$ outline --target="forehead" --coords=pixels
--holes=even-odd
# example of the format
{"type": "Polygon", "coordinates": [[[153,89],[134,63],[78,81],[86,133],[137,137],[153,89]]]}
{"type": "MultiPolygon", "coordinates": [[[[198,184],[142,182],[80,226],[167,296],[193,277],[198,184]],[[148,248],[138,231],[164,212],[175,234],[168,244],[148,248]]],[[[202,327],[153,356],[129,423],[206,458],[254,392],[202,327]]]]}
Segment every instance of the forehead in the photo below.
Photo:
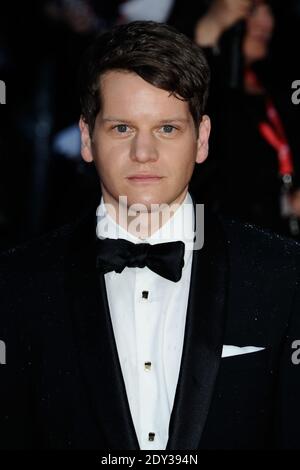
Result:
{"type": "Polygon", "coordinates": [[[263,2],[258,2],[253,8],[250,16],[248,17],[251,18],[261,16],[269,17],[273,18],[273,13],[272,9],[270,5],[262,1],[263,2]]]}
{"type": "Polygon", "coordinates": [[[160,118],[164,115],[172,115],[187,119],[190,113],[188,103],[170,94],[170,92],[156,87],[142,79],[139,75],[131,72],[121,71],[108,71],[100,79],[101,105],[101,114],[113,113],[124,112],[133,117],[150,115],[154,117],[160,118]]]}

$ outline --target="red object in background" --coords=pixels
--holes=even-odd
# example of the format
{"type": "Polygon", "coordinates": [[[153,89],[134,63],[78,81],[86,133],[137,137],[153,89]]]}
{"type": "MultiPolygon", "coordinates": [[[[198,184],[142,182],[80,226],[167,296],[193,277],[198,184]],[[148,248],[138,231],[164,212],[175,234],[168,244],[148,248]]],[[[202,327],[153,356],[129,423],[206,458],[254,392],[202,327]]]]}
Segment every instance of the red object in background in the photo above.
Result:
{"type": "MultiPolygon", "coordinates": [[[[276,150],[278,158],[279,168],[279,172],[282,177],[286,175],[292,175],[294,172],[293,159],[292,154],[281,118],[271,98],[267,95],[266,102],[266,114],[267,120],[260,122],[258,126],[260,133],[265,140],[276,150]]],[[[247,69],[245,73],[247,80],[258,88],[264,89],[263,88],[256,75],[251,69],[247,69]]]]}
{"type": "Polygon", "coordinates": [[[259,130],[261,134],[265,139],[277,152],[279,164],[279,171],[281,176],[288,175],[286,174],[292,175],[294,171],[293,163],[293,159],[291,151],[283,126],[280,116],[274,105],[272,101],[268,97],[266,107],[267,111],[267,115],[269,122],[265,121],[259,123],[259,130]]]}

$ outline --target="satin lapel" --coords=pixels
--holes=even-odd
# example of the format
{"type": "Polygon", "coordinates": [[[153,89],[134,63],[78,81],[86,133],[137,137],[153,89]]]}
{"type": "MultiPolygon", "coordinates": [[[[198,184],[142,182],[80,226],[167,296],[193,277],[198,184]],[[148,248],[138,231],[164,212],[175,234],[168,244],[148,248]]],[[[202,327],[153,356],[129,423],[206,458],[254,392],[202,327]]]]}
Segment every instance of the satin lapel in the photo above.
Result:
{"type": "Polygon", "coordinates": [[[78,351],[83,380],[85,381],[95,415],[98,420],[100,431],[105,437],[107,449],[125,449],[138,450],[139,446],[132,419],[128,402],[120,364],[111,322],[104,277],[96,272],[95,254],[96,207],[78,226],[72,237],[66,268],[67,291],[74,327],[74,335],[78,351]]]}
{"type": "Polygon", "coordinates": [[[197,449],[200,441],[207,417],[222,353],[223,335],[226,307],[226,294],[228,282],[228,266],[226,242],[221,223],[215,216],[205,213],[205,235],[203,249],[193,251],[192,271],[183,350],[180,372],[170,423],[167,450],[197,449]]]}

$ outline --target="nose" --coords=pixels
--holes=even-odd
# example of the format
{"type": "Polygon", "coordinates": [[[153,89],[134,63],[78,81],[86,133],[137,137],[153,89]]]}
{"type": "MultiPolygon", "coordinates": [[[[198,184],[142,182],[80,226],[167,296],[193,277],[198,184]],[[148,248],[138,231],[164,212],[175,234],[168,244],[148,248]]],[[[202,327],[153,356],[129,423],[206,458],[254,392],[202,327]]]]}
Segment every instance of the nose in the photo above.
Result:
{"type": "Polygon", "coordinates": [[[150,133],[146,132],[138,132],[134,138],[131,143],[131,159],[135,161],[141,162],[143,163],[149,161],[154,161],[158,159],[158,150],[156,146],[155,139],[150,133]]]}

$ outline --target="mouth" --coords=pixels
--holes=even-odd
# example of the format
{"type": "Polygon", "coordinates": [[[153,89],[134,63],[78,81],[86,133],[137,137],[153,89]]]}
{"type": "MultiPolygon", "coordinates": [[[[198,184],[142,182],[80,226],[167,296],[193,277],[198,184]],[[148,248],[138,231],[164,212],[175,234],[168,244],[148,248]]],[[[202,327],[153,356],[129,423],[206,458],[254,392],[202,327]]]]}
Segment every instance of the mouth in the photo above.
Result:
{"type": "Polygon", "coordinates": [[[161,181],[163,177],[158,176],[156,175],[152,175],[140,174],[138,175],[134,175],[127,178],[130,182],[135,183],[152,183],[161,181]]]}

